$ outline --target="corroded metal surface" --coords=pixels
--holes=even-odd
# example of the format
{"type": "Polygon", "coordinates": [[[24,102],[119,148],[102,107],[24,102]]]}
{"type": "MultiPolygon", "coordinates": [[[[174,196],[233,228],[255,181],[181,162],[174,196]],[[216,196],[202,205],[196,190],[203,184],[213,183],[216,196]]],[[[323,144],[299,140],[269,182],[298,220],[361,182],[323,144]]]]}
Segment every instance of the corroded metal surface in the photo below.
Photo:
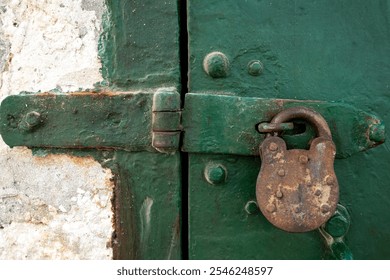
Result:
{"type": "Polygon", "coordinates": [[[277,115],[271,122],[282,122],[296,118],[304,118],[313,124],[319,136],[313,140],[309,150],[295,149],[287,150],[285,141],[277,136],[269,136],[263,142],[260,148],[262,163],[260,172],[257,180],[256,193],[257,199],[260,209],[266,218],[277,227],[290,232],[305,232],[318,228],[330,218],[336,209],[338,198],[338,185],[333,165],[336,152],[335,146],[331,139],[330,130],[322,116],[304,107],[297,107],[288,109],[277,115]]]}

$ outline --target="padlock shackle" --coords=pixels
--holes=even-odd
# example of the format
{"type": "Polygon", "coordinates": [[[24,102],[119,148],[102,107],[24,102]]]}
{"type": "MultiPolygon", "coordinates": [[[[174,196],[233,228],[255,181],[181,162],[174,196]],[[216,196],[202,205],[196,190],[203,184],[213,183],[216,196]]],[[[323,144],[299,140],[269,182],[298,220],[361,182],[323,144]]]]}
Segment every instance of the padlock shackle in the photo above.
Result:
{"type": "MultiPolygon", "coordinates": [[[[331,132],[329,127],[325,119],[317,112],[311,109],[306,107],[301,106],[299,107],[294,107],[288,108],[282,111],[275,115],[271,121],[271,123],[283,123],[289,121],[293,119],[301,119],[309,122],[314,128],[316,132],[318,137],[323,137],[328,139],[332,139],[331,132]]],[[[278,132],[275,132],[276,137],[278,132]]]]}

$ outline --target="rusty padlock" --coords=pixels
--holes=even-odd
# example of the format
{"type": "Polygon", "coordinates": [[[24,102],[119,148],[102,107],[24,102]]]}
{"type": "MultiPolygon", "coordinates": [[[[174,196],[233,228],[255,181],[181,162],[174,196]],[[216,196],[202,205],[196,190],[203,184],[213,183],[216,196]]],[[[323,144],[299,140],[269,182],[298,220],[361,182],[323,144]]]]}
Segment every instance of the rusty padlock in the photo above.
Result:
{"type": "Polygon", "coordinates": [[[336,209],[339,195],[339,188],[334,169],[334,161],[336,150],[328,124],[320,114],[311,109],[304,107],[294,107],[282,111],[273,118],[271,123],[282,123],[294,119],[302,119],[311,124],[318,135],[311,141],[309,150],[297,149],[287,150],[285,141],[279,137],[277,132],[269,133],[260,146],[261,164],[261,169],[257,179],[256,192],[257,202],[262,213],[272,224],[281,229],[290,232],[305,232],[319,228],[323,224],[332,216],[336,209]]]}

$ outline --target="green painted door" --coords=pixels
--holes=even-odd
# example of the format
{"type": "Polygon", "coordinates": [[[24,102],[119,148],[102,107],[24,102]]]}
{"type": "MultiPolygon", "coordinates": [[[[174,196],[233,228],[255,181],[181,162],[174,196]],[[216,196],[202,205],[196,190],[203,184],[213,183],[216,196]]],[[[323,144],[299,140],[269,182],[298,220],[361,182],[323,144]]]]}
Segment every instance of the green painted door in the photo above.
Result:
{"type": "MultiPolygon", "coordinates": [[[[365,152],[355,153],[354,141],[366,133],[364,129],[358,132],[357,123],[364,123],[368,118],[347,106],[352,106],[381,117],[385,123],[389,123],[390,27],[390,1],[345,0],[341,1],[317,0],[278,1],[254,0],[241,1],[231,0],[188,0],[189,77],[188,90],[191,94],[187,96],[184,109],[185,119],[184,150],[189,152],[188,170],[189,174],[189,259],[302,259],[349,258],[351,253],[355,259],[390,259],[390,215],[387,210],[390,204],[390,156],[387,144],[365,152]],[[319,231],[304,233],[288,233],[276,228],[268,222],[256,207],[255,184],[261,164],[257,147],[263,136],[256,132],[256,124],[264,120],[263,111],[273,116],[276,109],[268,104],[257,102],[252,98],[315,100],[330,102],[330,107],[317,109],[324,115],[330,125],[337,148],[335,167],[340,187],[340,204],[346,208],[350,216],[350,229],[343,238],[337,238],[347,225],[338,219],[326,228],[335,235],[326,242],[319,231]]],[[[304,135],[286,136],[286,141],[292,146],[304,135]]],[[[369,135],[371,140],[378,140],[375,135],[369,135]]]]}
{"type": "MultiPolygon", "coordinates": [[[[1,105],[0,126],[3,139],[10,146],[28,146],[38,155],[50,153],[71,153],[78,156],[92,156],[113,170],[115,183],[114,200],[115,230],[112,243],[116,259],[326,259],[331,258],[390,259],[390,215],[388,210],[390,203],[390,163],[387,143],[370,150],[384,141],[384,123],[390,123],[389,109],[390,41],[390,1],[382,0],[302,0],[288,1],[256,0],[186,0],[176,1],[128,0],[118,1],[106,0],[107,11],[100,47],[104,81],[93,89],[80,93],[23,94],[6,98],[1,105]],[[311,108],[321,113],[329,124],[337,150],[335,168],[340,187],[339,212],[324,228],[306,233],[288,233],[272,226],[259,211],[256,200],[256,181],[260,168],[259,146],[266,135],[258,132],[257,124],[268,121],[282,109],[298,105],[311,108]]],[[[283,134],[289,148],[307,148],[309,140],[315,136],[312,127],[301,121],[295,121],[294,130],[283,134]]]]}

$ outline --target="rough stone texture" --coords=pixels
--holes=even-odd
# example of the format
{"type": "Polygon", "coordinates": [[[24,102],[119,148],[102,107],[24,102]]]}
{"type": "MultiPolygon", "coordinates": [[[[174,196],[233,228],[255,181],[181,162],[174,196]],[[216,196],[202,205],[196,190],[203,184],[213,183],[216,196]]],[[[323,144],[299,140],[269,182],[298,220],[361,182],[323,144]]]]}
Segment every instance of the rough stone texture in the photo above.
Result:
{"type": "MultiPolygon", "coordinates": [[[[34,0],[28,1],[16,0],[0,1],[1,25],[0,42],[0,54],[2,69],[1,77],[2,83],[0,94],[4,96],[10,93],[15,94],[22,90],[33,92],[50,90],[55,88],[65,91],[73,91],[82,88],[91,88],[93,84],[102,80],[99,70],[101,66],[97,57],[97,41],[101,27],[95,11],[88,9],[83,9],[81,0],[68,1],[58,0],[34,0]]],[[[98,0],[94,7],[101,13],[103,0],[98,0]]]]}
{"type": "Polygon", "coordinates": [[[18,148],[9,151],[5,157],[1,155],[0,196],[0,223],[2,228],[0,232],[0,259],[110,259],[112,255],[110,244],[110,239],[112,232],[112,224],[111,197],[112,191],[111,174],[109,170],[102,169],[100,165],[92,159],[72,157],[67,155],[51,155],[43,158],[33,157],[28,149],[18,148]]]}
{"type": "MultiPolygon", "coordinates": [[[[112,249],[110,245],[112,226],[111,198],[113,185],[110,179],[112,175],[110,170],[102,168],[99,163],[90,158],[79,158],[66,155],[52,155],[44,157],[33,157],[30,150],[23,148],[10,149],[0,139],[0,259],[112,259],[112,249]]],[[[55,88],[64,91],[92,88],[93,84],[102,80],[97,50],[104,0],[89,1],[31,0],[27,1],[15,0],[0,0],[0,100],[11,94],[27,91],[33,92],[50,90],[55,88]]]]}

